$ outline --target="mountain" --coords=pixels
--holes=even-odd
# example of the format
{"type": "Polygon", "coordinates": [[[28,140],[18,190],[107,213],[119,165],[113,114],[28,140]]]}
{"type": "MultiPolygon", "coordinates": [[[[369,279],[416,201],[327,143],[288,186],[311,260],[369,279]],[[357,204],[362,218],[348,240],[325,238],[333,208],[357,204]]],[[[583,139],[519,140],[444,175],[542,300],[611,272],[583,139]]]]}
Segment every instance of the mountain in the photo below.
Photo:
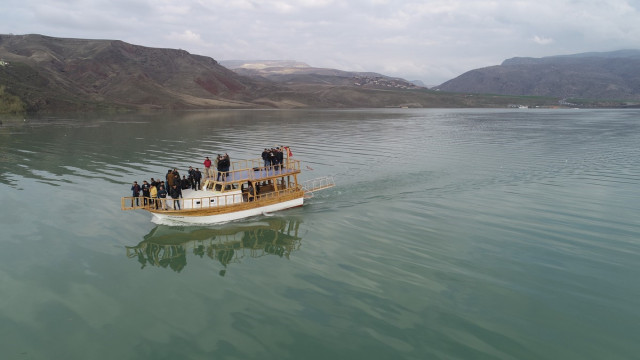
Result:
{"type": "Polygon", "coordinates": [[[390,77],[372,72],[356,72],[325,68],[311,67],[305,63],[289,60],[228,60],[219,63],[241,75],[252,78],[265,79],[282,84],[291,85],[310,84],[333,85],[351,86],[375,89],[417,89],[422,87],[403,79],[390,77]]]}
{"type": "Polygon", "coordinates": [[[215,60],[208,57],[190,54],[184,50],[151,48],[129,44],[118,40],[92,40],[56,38],[39,35],[0,35],[0,57],[5,65],[0,67],[0,82],[12,93],[25,101],[31,110],[52,109],[113,107],[180,108],[207,107],[252,107],[251,101],[256,97],[269,91],[274,87],[242,77],[218,64],[215,60]]]}
{"type": "Polygon", "coordinates": [[[463,74],[436,87],[440,91],[512,95],[546,96],[565,98],[597,99],[640,100],[640,50],[619,50],[621,51],[599,53],[595,52],[538,58],[514,58],[506,60],[500,65],[473,70],[463,74]]]}
{"type": "Polygon", "coordinates": [[[447,93],[434,91],[415,85],[403,79],[394,78],[375,73],[345,71],[333,69],[315,68],[301,62],[280,60],[226,63],[234,72],[209,57],[189,53],[183,50],[154,48],[130,44],[117,40],[69,39],[32,34],[28,35],[0,35],[0,113],[149,109],[276,108],[306,108],[465,107],[505,107],[510,104],[520,104],[532,106],[557,106],[556,98],[535,98],[447,93]]]}

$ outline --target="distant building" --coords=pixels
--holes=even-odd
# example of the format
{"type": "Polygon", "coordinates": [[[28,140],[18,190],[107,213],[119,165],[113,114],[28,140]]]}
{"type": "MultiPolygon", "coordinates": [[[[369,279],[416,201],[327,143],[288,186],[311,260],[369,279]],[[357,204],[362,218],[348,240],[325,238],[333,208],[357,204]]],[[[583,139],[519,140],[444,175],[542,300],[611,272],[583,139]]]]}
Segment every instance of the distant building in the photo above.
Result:
{"type": "Polygon", "coordinates": [[[385,87],[403,89],[414,89],[419,88],[419,86],[401,79],[386,78],[378,76],[373,77],[369,76],[355,76],[353,84],[356,86],[364,86],[368,85],[376,87],[385,87]]]}
{"type": "Polygon", "coordinates": [[[576,106],[576,104],[566,101],[566,99],[562,99],[558,101],[559,105],[566,106],[576,106]]]}

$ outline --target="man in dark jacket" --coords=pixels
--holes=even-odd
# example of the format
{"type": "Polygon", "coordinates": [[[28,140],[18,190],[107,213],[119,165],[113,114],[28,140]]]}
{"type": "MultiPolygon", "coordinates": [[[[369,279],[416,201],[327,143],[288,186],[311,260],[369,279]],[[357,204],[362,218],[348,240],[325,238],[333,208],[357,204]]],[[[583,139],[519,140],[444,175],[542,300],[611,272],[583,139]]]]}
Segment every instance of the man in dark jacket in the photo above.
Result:
{"type": "Polygon", "coordinates": [[[148,198],[150,197],[150,186],[149,184],[145,179],[141,188],[143,197],[143,204],[146,206],[148,202],[148,198]]]}
{"type": "Polygon", "coordinates": [[[189,189],[191,187],[191,183],[190,179],[187,179],[184,175],[183,178],[181,181],[181,190],[189,189]]]}
{"type": "Polygon", "coordinates": [[[194,184],[195,170],[190,166],[189,165],[188,176],[189,184],[189,188],[194,189],[195,189],[194,184]]]}
{"type": "Polygon", "coordinates": [[[274,169],[274,170],[277,169],[277,159],[274,148],[271,148],[269,152],[270,167],[274,169]]]}
{"type": "Polygon", "coordinates": [[[281,148],[279,147],[278,146],[276,156],[279,169],[282,170],[284,159],[283,152],[281,148]]]}
{"type": "Polygon", "coordinates": [[[173,198],[173,208],[176,209],[180,210],[180,200],[178,199],[182,197],[182,193],[181,189],[174,184],[171,190],[170,196],[173,198]]]}
{"type": "Polygon", "coordinates": [[[173,184],[180,188],[181,186],[181,178],[179,173],[177,169],[174,168],[172,172],[172,173],[174,177],[173,184]]]}
{"type": "Polygon", "coordinates": [[[200,168],[196,168],[195,172],[194,170],[193,185],[193,189],[197,191],[198,190],[199,190],[201,186],[200,181],[201,183],[202,174],[199,169],[200,168]]]}
{"type": "Polygon", "coordinates": [[[270,164],[270,160],[269,151],[265,148],[261,155],[261,156],[263,160],[263,164],[265,168],[268,168],[270,164]]]}
{"type": "Polygon", "coordinates": [[[218,173],[217,176],[217,181],[220,181],[221,178],[221,176],[224,182],[224,177],[223,173],[224,165],[223,157],[219,154],[218,153],[216,164],[216,169],[218,173]]]}
{"type": "Polygon", "coordinates": [[[161,186],[160,184],[158,191],[158,195],[159,201],[163,210],[167,210],[166,202],[167,192],[162,184],[161,186]]]}
{"type": "MultiPolygon", "coordinates": [[[[135,197],[135,206],[139,206],[139,201],[138,197],[140,196],[140,191],[141,189],[137,182],[138,181],[134,181],[132,187],[131,186],[132,196],[135,197]]],[[[134,201],[132,198],[132,208],[134,205],[134,201]]]]}
{"type": "Polygon", "coordinates": [[[229,172],[231,164],[229,155],[226,152],[223,159],[224,161],[225,180],[226,182],[226,178],[228,178],[230,174],[229,172]]]}

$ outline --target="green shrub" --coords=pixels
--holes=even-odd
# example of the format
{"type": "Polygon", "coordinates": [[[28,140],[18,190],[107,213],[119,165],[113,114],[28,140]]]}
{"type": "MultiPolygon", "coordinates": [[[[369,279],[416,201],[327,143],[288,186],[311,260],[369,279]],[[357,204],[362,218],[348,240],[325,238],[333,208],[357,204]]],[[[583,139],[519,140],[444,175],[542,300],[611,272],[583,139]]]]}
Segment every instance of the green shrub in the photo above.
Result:
{"type": "Polygon", "coordinates": [[[0,85],[0,113],[6,113],[13,114],[24,113],[26,110],[26,106],[20,98],[7,92],[5,85],[0,85]]]}

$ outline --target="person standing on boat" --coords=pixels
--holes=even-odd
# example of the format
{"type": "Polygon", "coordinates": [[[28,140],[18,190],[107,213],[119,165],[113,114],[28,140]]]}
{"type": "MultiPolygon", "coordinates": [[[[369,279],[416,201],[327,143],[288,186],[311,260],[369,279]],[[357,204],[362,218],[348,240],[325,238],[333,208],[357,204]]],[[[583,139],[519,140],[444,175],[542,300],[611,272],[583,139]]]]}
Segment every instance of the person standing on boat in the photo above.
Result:
{"type": "Polygon", "coordinates": [[[174,184],[171,190],[170,196],[173,198],[173,206],[174,210],[176,209],[180,210],[180,202],[179,198],[183,197],[182,196],[182,192],[181,189],[174,184]]]}
{"type": "Polygon", "coordinates": [[[222,177],[222,181],[227,181],[227,177],[229,176],[229,172],[230,164],[229,158],[227,154],[223,155],[225,156],[219,155],[218,163],[217,167],[218,167],[218,179],[219,181],[222,177]]]}
{"type": "Polygon", "coordinates": [[[269,152],[267,148],[265,148],[261,155],[261,156],[263,160],[265,170],[266,168],[267,170],[270,164],[269,156],[269,152]]]}
{"type": "MultiPolygon", "coordinates": [[[[179,188],[183,187],[182,186],[182,180],[181,180],[179,172],[174,168],[172,173],[174,178],[173,183],[172,185],[176,185],[179,188]]],[[[170,192],[170,189],[169,190],[170,192]]]]}
{"type": "Polygon", "coordinates": [[[279,147],[278,146],[276,156],[279,169],[282,170],[284,160],[283,156],[283,152],[281,148],[279,147]]]}
{"type": "Polygon", "coordinates": [[[229,177],[229,172],[231,164],[229,155],[226,152],[224,157],[225,169],[225,175],[226,175],[225,179],[229,177]]]}
{"type": "Polygon", "coordinates": [[[201,186],[201,182],[202,174],[199,170],[199,168],[196,168],[194,172],[193,188],[195,191],[199,190],[201,186]]]}
{"type": "Polygon", "coordinates": [[[154,185],[156,184],[152,183],[149,190],[150,194],[150,207],[154,207],[154,205],[156,210],[158,207],[157,199],[158,193],[158,188],[154,185]]]}
{"type": "Polygon", "coordinates": [[[222,157],[222,155],[218,154],[216,159],[215,162],[217,172],[218,172],[216,181],[220,181],[222,175],[222,171],[224,164],[222,157]]]}
{"type": "Polygon", "coordinates": [[[272,158],[272,162],[275,173],[279,170],[279,161],[278,152],[278,148],[275,148],[271,150],[273,155],[272,158]]]}
{"type": "MultiPolygon", "coordinates": [[[[158,196],[160,204],[163,210],[167,210],[166,199],[167,195],[167,191],[165,189],[163,185],[160,185],[158,191],[158,196]]],[[[156,203],[156,207],[157,209],[157,205],[156,203]]]]}
{"type": "Polygon", "coordinates": [[[149,183],[145,180],[143,180],[143,184],[141,188],[143,197],[143,204],[146,206],[148,203],[148,199],[150,196],[150,187],[149,183]]]}
{"type": "Polygon", "coordinates": [[[277,159],[275,153],[275,149],[273,148],[271,148],[269,152],[269,155],[270,167],[275,170],[277,163],[277,159]]]}
{"type": "Polygon", "coordinates": [[[247,195],[247,199],[249,202],[254,201],[255,197],[255,190],[253,186],[251,181],[248,182],[247,195]]]}
{"type": "MultiPolygon", "coordinates": [[[[135,199],[135,206],[139,206],[139,199],[140,191],[140,187],[137,182],[138,181],[134,181],[132,187],[131,186],[132,195],[135,199]]],[[[134,201],[132,198],[132,208],[134,205],[134,201]]]]}
{"type": "Polygon", "coordinates": [[[210,157],[206,157],[204,162],[203,163],[205,172],[205,176],[208,177],[210,173],[211,165],[212,164],[210,159],[208,158],[210,157]]]}
{"type": "Polygon", "coordinates": [[[173,186],[174,182],[174,178],[175,178],[173,173],[171,169],[169,169],[166,175],[166,184],[167,184],[169,189],[173,186]]]}
{"type": "Polygon", "coordinates": [[[283,148],[283,152],[286,151],[286,156],[285,160],[286,160],[285,164],[285,168],[288,168],[289,160],[293,155],[289,146],[284,146],[283,148]]]}

